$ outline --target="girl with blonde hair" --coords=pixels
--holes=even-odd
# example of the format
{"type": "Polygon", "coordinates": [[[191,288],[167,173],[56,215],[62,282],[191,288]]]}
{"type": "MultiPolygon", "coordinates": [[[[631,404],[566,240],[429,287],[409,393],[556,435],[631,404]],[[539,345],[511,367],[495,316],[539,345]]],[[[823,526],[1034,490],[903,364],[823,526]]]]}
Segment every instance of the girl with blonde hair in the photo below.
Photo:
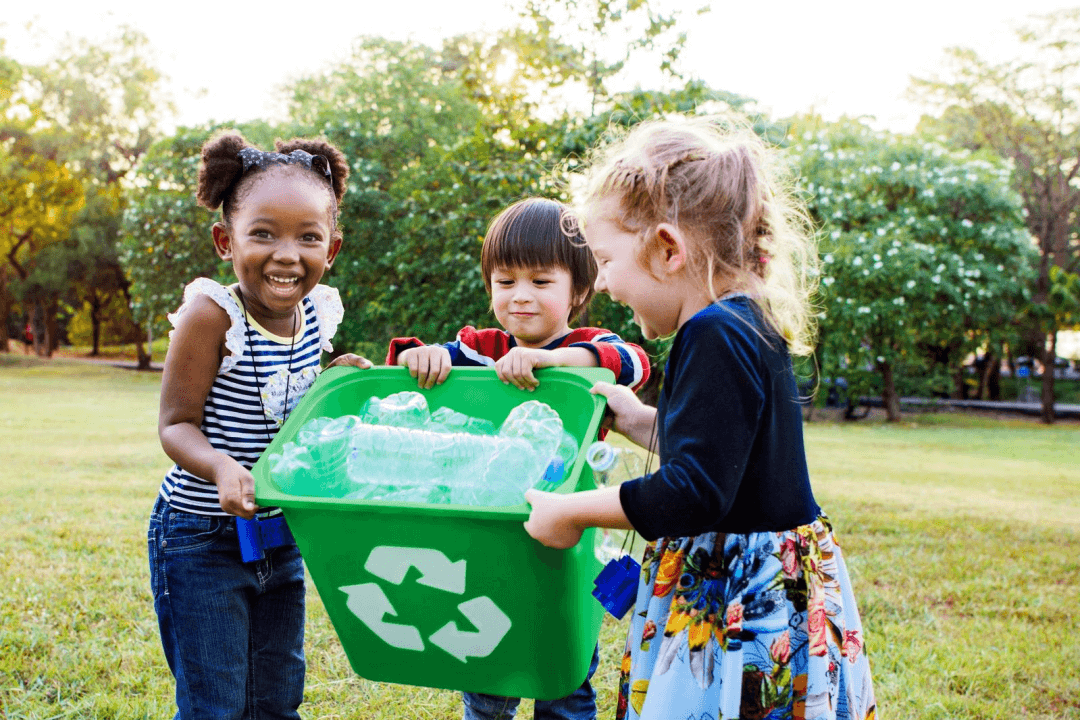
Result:
{"type": "Polygon", "coordinates": [[[876,707],[861,625],[844,560],[829,521],[813,498],[804,451],[801,406],[790,354],[809,352],[812,334],[810,294],[816,255],[811,228],[785,185],[778,155],[750,131],[713,118],[645,123],[600,153],[592,164],[585,200],[585,237],[599,267],[595,288],[632,308],[646,338],[674,336],[658,407],[644,405],[627,389],[601,383],[593,389],[607,398],[617,432],[660,455],[658,471],[615,487],[568,495],[527,491],[532,511],[525,530],[548,546],[563,548],[574,546],[587,526],[634,529],[648,540],[622,667],[618,719],[872,718],[876,707]]]}

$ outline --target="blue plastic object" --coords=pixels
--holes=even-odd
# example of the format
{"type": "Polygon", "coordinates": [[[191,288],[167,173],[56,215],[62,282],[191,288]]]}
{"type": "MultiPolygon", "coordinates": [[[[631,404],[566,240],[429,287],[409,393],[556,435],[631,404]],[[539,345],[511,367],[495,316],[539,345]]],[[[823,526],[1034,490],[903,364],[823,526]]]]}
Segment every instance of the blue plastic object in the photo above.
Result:
{"type": "Polygon", "coordinates": [[[634,604],[641,566],[627,554],[620,558],[609,561],[594,581],[595,587],[592,594],[610,614],[620,620],[634,604]]]}
{"type": "Polygon", "coordinates": [[[251,520],[236,517],[236,525],[243,562],[250,562],[265,559],[265,550],[296,543],[283,515],[277,515],[271,517],[261,518],[257,516],[251,520]]]}
{"type": "Polygon", "coordinates": [[[552,490],[562,483],[564,474],[564,462],[559,458],[553,458],[546,469],[541,482],[546,484],[545,489],[552,490]]]}

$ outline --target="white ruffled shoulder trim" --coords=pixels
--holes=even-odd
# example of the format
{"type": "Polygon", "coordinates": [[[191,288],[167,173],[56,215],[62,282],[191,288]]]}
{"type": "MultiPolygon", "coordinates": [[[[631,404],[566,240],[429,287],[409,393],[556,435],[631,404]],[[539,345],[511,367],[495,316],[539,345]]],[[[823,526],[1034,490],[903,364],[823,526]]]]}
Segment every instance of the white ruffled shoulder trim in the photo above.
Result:
{"type": "MultiPolygon", "coordinates": [[[[231,322],[225,338],[226,349],[232,354],[224,356],[218,371],[219,375],[225,374],[234,367],[245,351],[245,326],[243,313],[230,290],[216,281],[201,277],[195,279],[185,287],[182,304],[175,312],[166,316],[175,328],[178,319],[187,309],[191,300],[199,295],[206,295],[228,312],[231,322]]],[[[343,311],[339,317],[343,316],[343,311]]]]}
{"type": "Polygon", "coordinates": [[[319,284],[306,296],[312,300],[319,325],[320,333],[320,345],[322,350],[328,353],[334,351],[331,341],[344,315],[343,307],[338,290],[332,287],[319,284]]]}

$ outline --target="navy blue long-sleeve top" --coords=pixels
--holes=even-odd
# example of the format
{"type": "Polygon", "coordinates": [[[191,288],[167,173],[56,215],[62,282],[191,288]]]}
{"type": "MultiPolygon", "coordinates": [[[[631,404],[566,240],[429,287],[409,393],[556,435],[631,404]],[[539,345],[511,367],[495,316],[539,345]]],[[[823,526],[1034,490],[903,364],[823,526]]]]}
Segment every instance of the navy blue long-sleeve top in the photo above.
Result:
{"type": "Polygon", "coordinates": [[[687,537],[713,531],[735,533],[788,530],[813,521],[821,512],[812,494],[804,451],[801,408],[791,360],[784,342],[763,322],[752,300],[738,295],[706,307],[683,324],[673,341],[657,411],[660,466],[655,473],[620,485],[620,502],[633,527],[648,540],[664,537],[687,537]]]}

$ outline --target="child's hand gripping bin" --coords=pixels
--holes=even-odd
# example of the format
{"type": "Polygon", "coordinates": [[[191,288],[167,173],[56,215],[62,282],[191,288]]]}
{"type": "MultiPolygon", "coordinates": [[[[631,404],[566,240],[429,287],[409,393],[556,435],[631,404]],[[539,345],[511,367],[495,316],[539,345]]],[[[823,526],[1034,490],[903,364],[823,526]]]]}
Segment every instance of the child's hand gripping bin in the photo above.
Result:
{"type": "MultiPolygon", "coordinates": [[[[530,513],[526,503],[495,507],[314,497],[283,492],[269,475],[268,458],[293,439],[299,428],[314,417],[340,417],[356,413],[369,398],[418,389],[406,368],[332,368],[325,371],[296,408],[253,470],[258,504],[281,507],[354,671],[367,679],[500,695],[549,699],[564,698],[579,687],[588,670],[604,610],[592,595],[593,581],[602,567],[595,554],[596,533],[592,529],[570,550],[548,549],[529,537],[522,526],[530,513]]],[[[432,411],[444,407],[500,424],[515,406],[532,399],[550,405],[580,444],[576,458],[552,491],[565,493],[593,488],[593,476],[585,467],[585,449],[596,438],[604,408],[604,397],[588,392],[596,381],[613,381],[610,371],[594,368],[548,368],[538,372],[539,388],[531,394],[503,384],[489,368],[457,368],[445,383],[422,391],[432,411]]]]}

